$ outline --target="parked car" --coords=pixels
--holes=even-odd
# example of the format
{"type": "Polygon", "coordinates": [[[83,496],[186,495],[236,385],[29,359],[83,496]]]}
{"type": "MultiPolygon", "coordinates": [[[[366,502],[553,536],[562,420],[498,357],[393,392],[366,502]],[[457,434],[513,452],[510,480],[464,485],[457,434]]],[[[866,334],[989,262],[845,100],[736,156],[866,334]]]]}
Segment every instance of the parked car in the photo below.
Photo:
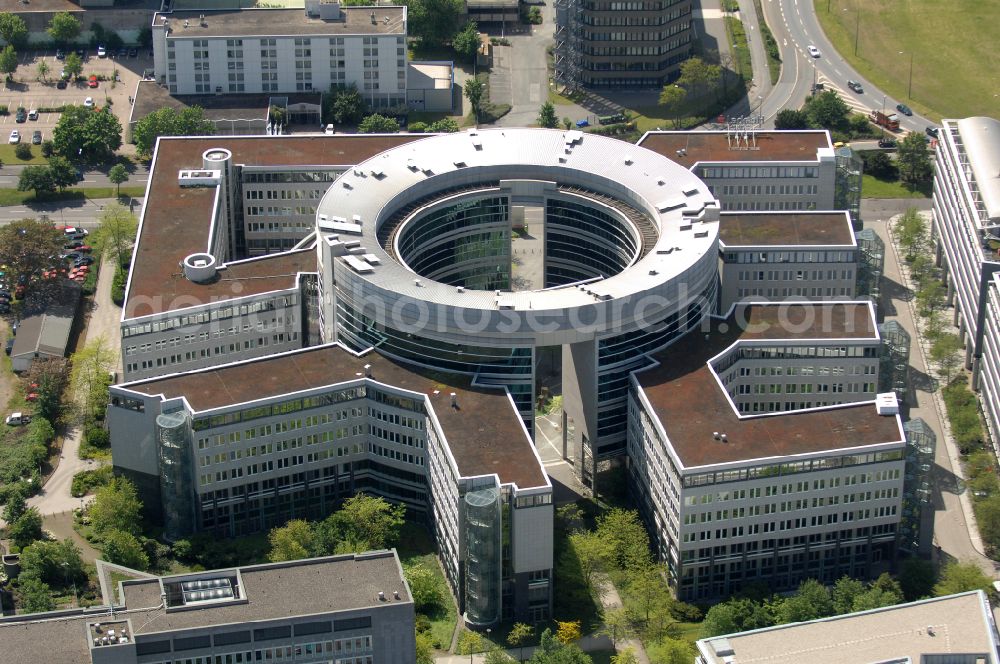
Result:
{"type": "Polygon", "coordinates": [[[66,89],[67,87],[67,83],[66,79],[59,79],[61,80],[57,81],[56,86],[59,89],[66,89]]]}
{"type": "Polygon", "coordinates": [[[76,248],[76,252],[91,253],[92,251],[92,247],[84,244],[76,248]]]}
{"type": "Polygon", "coordinates": [[[136,48],[131,48],[129,49],[128,50],[128,56],[131,57],[137,57],[138,52],[136,48]]]}
{"type": "Polygon", "coordinates": [[[91,256],[82,256],[74,261],[75,267],[88,266],[94,263],[94,258],[91,256]]]}
{"type": "Polygon", "coordinates": [[[912,111],[906,104],[899,103],[896,107],[897,111],[907,116],[912,116],[912,111]]]}
{"type": "Polygon", "coordinates": [[[9,138],[9,144],[16,144],[20,143],[20,135],[19,131],[15,129],[11,131],[9,138]]]}
{"type": "Polygon", "coordinates": [[[27,119],[27,111],[23,107],[19,107],[16,109],[15,120],[18,123],[24,123],[27,119]]]}
{"type": "Polygon", "coordinates": [[[927,126],[925,129],[925,134],[932,138],[937,139],[939,135],[939,128],[934,126],[927,126]]]}
{"type": "Polygon", "coordinates": [[[87,108],[94,108],[95,105],[92,97],[88,97],[84,99],[83,105],[87,108]]]}
{"type": "Polygon", "coordinates": [[[91,88],[97,88],[98,86],[98,81],[96,75],[92,74],[89,78],[88,81],[88,87],[91,88]]]}
{"type": "Polygon", "coordinates": [[[28,113],[28,119],[32,121],[37,121],[39,117],[39,112],[35,109],[31,109],[28,113]]]}
{"type": "Polygon", "coordinates": [[[6,417],[5,422],[7,425],[14,426],[18,426],[27,424],[31,422],[31,416],[18,412],[14,412],[6,417]]]}
{"type": "Polygon", "coordinates": [[[117,56],[118,58],[122,58],[127,57],[128,53],[128,49],[124,47],[121,47],[117,52],[117,56]]]}
{"type": "Polygon", "coordinates": [[[821,53],[817,47],[813,45],[809,45],[807,48],[809,55],[814,58],[818,58],[821,57],[821,53]]]}
{"type": "Polygon", "coordinates": [[[878,141],[878,146],[882,148],[895,148],[897,144],[895,139],[889,138],[883,138],[878,141]]]}
{"type": "Polygon", "coordinates": [[[850,89],[859,94],[863,94],[863,88],[860,82],[853,80],[848,80],[847,85],[850,89]]]}
{"type": "Polygon", "coordinates": [[[65,51],[61,49],[57,49],[56,52],[55,56],[57,60],[64,60],[66,56],[65,51]]]}
{"type": "Polygon", "coordinates": [[[42,132],[39,130],[34,130],[32,136],[32,144],[36,145],[40,145],[42,142],[42,132]]]}
{"type": "Polygon", "coordinates": [[[81,48],[76,48],[75,53],[82,59],[86,58],[86,53],[85,49],[81,48]]]}
{"type": "MultiPolygon", "coordinates": [[[[5,347],[5,352],[8,356],[12,354],[13,345],[15,340],[11,338],[7,340],[5,347]]],[[[9,309],[9,303],[7,306],[9,309]]]]}
{"type": "Polygon", "coordinates": [[[97,56],[100,58],[104,58],[107,56],[107,52],[106,48],[102,45],[99,45],[97,49],[97,56]]]}

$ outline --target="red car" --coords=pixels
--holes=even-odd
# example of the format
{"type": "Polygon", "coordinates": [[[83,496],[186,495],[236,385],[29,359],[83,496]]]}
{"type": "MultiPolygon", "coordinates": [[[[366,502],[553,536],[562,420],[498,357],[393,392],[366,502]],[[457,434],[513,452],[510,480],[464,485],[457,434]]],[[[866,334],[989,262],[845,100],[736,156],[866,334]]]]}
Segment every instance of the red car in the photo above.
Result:
{"type": "Polygon", "coordinates": [[[74,251],[88,253],[92,252],[92,247],[87,245],[81,245],[74,248],[74,251]]]}
{"type": "Polygon", "coordinates": [[[88,80],[88,87],[91,88],[97,88],[98,86],[98,81],[96,75],[91,75],[88,80]]]}
{"type": "Polygon", "coordinates": [[[37,401],[38,397],[37,393],[32,392],[26,395],[25,398],[26,401],[31,402],[37,401]]]}

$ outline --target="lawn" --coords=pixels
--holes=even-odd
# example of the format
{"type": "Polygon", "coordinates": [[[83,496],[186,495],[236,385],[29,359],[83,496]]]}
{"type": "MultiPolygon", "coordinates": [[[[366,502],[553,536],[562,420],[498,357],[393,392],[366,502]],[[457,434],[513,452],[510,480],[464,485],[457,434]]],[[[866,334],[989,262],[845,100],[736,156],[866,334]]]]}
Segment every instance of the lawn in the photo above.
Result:
{"type": "Polygon", "coordinates": [[[432,640],[440,650],[447,651],[450,647],[458,616],[451,592],[437,559],[434,543],[431,533],[422,524],[408,520],[404,525],[397,546],[397,551],[403,566],[420,564],[434,572],[445,589],[444,596],[443,609],[427,616],[431,623],[430,633],[432,640]]]}
{"type": "MultiPolygon", "coordinates": [[[[15,145],[7,144],[0,144],[0,163],[7,165],[46,164],[48,160],[41,156],[41,151],[40,146],[35,145],[31,145],[32,153],[32,157],[26,160],[15,157],[15,145]]],[[[23,130],[21,142],[30,141],[31,135],[31,131],[23,130]]]]}
{"type": "MultiPolygon", "coordinates": [[[[84,187],[68,189],[61,194],[57,193],[45,197],[40,201],[36,201],[34,192],[28,191],[18,191],[14,189],[0,189],[0,206],[7,206],[22,205],[26,203],[114,198],[116,193],[115,187],[103,186],[99,187],[84,187]]],[[[145,195],[145,186],[122,186],[120,192],[122,197],[140,197],[145,195]]]]}
{"type": "Polygon", "coordinates": [[[930,183],[922,189],[912,190],[907,187],[900,181],[889,181],[878,179],[870,175],[863,175],[862,190],[862,198],[926,198],[930,196],[930,183]]]}
{"type": "Polygon", "coordinates": [[[854,0],[814,0],[815,11],[824,30],[841,55],[862,74],[897,101],[903,101],[915,109],[933,118],[960,118],[978,115],[995,115],[1000,107],[1000,54],[995,47],[997,34],[995,26],[1000,22],[1000,3],[995,0],[971,0],[943,3],[939,0],[909,0],[905,3],[889,2],[858,2],[854,0]],[[854,55],[855,32],[858,26],[858,56],[854,55]],[[912,95],[908,94],[912,59],[912,95]]]}

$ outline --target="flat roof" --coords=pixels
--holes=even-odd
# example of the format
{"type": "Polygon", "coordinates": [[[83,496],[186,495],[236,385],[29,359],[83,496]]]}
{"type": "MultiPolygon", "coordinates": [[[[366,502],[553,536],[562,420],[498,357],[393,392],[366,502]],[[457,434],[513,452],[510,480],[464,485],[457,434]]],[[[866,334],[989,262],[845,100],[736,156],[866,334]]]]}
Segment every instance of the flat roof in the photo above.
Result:
{"type": "Polygon", "coordinates": [[[997,644],[994,639],[988,600],[981,590],[867,611],[716,637],[697,641],[699,652],[708,664],[802,664],[870,664],[874,662],[902,662],[921,663],[923,655],[972,654],[985,656],[987,664],[998,664],[997,644]]]}
{"type": "Polygon", "coordinates": [[[164,19],[170,19],[169,39],[196,39],[210,37],[249,36],[273,37],[321,35],[352,35],[359,34],[404,35],[406,31],[406,8],[402,6],[361,6],[357,7],[341,7],[339,19],[325,20],[307,15],[304,9],[276,9],[198,10],[155,13],[152,25],[161,25],[164,19]],[[374,10],[377,19],[372,23],[371,16],[374,10]]]}
{"type": "Polygon", "coordinates": [[[948,121],[949,124],[954,123],[961,138],[966,155],[987,216],[992,224],[1000,224],[1000,120],[988,117],[971,117],[954,121],[948,121]]]}
{"type": "Polygon", "coordinates": [[[687,468],[890,443],[904,440],[897,417],[878,416],[873,402],[763,415],[740,416],[708,365],[709,360],[737,342],[797,340],[879,339],[872,308],[866,303],[846,303],[764,304],[738,304],[728,318],[713,318],[710,332],[698,328],[654,356],[660,365],[636,374],[637,380],[683,466],[687,468]],[[727,434],[728,443],[714,441],[715,431],[727,434]]]}
{"type": "Polygon", "coordinates": [[[467,476],[496,473],[502,483],[515,483],[520,488],[544,486],[546,478],[518,414],[504,390],[479,388],[471,385],[467,376],[416,371],[373,352],[358,356],[338,345],[332,344],[259,359],[116,386],[122,389],[168,398],[185,397],[195,413],[358,380],[364,377],[364,365],[370,364],[374,381],[427,396],[446,437],[461,474],[467,476]],[[456,393],[457,408],[450,405],[450,392],[456,393]]]}
{"type": "Polygon", "coordinates": [[[277,98],[287,98],[289,105],[303,103],[321,104],[321,94],[317,92],[309,93],[233,94],[209,95],[171,95],[167,88],[152,80],[141,80],[137,85],[134,104],[131,111],[130,122],[136,122],[161,108],[168,107],[179,111],[195,106],[201,107],[204,111],[204,118],[214,121],[245,120],[266,121],[270,100],[277,98]]]}
{"type": "Polygon", "coordinates": [[[225,148],[232,152],[234,165],[289,167],[302,166],[349,167],[389,148],[427,137],[420,135],[393,135],[332,135],[172,138],[163,138],[158,143],[150,175],[139,234],[134,252],[126,303],[122,314],[126,319],[293,286],[296,271],[316,271],[315,260],[300,252],[289,254],[272,254],[258,262],[247,262],[238,268],[232,264],[223,273],[223,280],[208,284],[196,284],[183,277],[180,262],[189,255],[207,251],[217,187],[182,187],[177,183],[180,169],[202,168],[204,151],[214,148],[225,148]]]}
{"type": "Polygon", "coordinates": [[[647,132],[636,144],[667,157],[688,168],[699,162],[795,161],[817,161],[817,150],[824,148],[833,148],[829,135],[825,130],[797,130],[771,131],[764,130],[756,132],[756,143],[749,149],[743,147],[732,149],[726,131],[659,131],[647,132]]]}
{"type": "Polygon", "coordinates": [[[723,212],[720,216],[720,243],[729,247],[748,246],[782,246],[787,245],[852,246],[856,245],[849,215],[846,211],[832,212],[723,212]]]}

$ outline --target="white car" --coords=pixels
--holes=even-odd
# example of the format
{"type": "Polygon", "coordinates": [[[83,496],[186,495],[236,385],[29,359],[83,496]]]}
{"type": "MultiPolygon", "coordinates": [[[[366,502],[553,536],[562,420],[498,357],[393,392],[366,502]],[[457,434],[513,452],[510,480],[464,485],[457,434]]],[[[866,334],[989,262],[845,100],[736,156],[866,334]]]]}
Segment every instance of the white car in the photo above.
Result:
{"type": "Polygon", "coordinates": [[[97,54],[99,58],[104,58],[107,56],[107,52],[105,47],[103,46],[98,46],[97,53],[97,54]]]}
{"type": "Polygon", "coordinates": [[[92,97],[88,97],[84,100],[83,105],[87,108],[93,108],[94,106],[94,101],[92,97]]]}
{"type": "Polygon", "coordinates": [[[9,138],[9,144],[18,144],[20,141],[20,135],[19,131],[15,129],[11,131],[9,138]]]}
{"type": "Polygon", "coordinates": [[[822,57],[818,48],[813,45],[809,45],[807,49],[811,57],[816,58],[822,57]]]}

